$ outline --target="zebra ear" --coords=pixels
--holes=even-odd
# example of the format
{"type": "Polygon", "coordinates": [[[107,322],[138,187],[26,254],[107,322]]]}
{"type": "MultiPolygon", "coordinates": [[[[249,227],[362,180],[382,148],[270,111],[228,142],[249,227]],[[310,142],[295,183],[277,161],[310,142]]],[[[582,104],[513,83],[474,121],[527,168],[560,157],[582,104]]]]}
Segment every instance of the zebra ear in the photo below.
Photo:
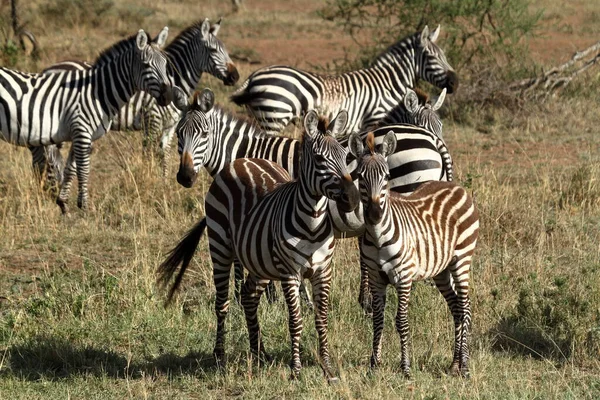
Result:
{"type": "Polygon", "coordinates": [[[435,43],[439,35],[441,27],[441,25],[438,25],[436,29],[429,35],[429,40],[433,43],[435,43]]]}
{"type": "Polygon", "coordinates": [[[309,138],[313,138],[317,133],[318,131],[317,127],[318,123],[318,116],[315,110],[309,110],[305,116],[304,121],[305,135],[308,135],[309,138]]]}
{"type": "Polygon", "coordinates": [[[432,108],[433,111],[437,111],[442,105],[445,99],[446,95],[446,88],[444,88],[436,100],[432,108]]]}
{"type": "Polygon", "coordinates": [[[420,37],[421,45],[424,47],[429,39],[429,29],[427,25],[426,25],[421,33],[420,37]]]}
{"type": "Polygon", "coordinates": [[[210,32],[210,23],[207,17],[203,22],[201,26],[201,35],[203,40],[207,40],[210,32]]]}
{"type": "Polygon", "coordinates": [[[403,100],[403,103],[406,109],[410,114],[414,114],[418,111],[419,105],[419,99],[416,93],[416,92],[409,88],[407,88],[407,91],[403,100]]]}
{"type": "Polygon", "coordinates": [[[184,91],[180,88],[177,86],[173,86],[172,91],[173,89],[173,102],[177,108],[181,111],[186,112],[189,106],[188,100],[188,97],[184,91]]]}
{"type": "Polygon", "coordinates": [[[218,23],[213,24],[210,29],[210,33],[211,33],[215,36],[217,36],[218,32],[219,32],[220,26],[222,19],[223,18],[218,18],[220,19],[216,22],[218,23]]]}
{"type": "Polygon", "coordinates": [[[359,134],[355,132],[351,134],[348,140],[348,145],[350,153],[356,158],[359,159],[362,155],[364,150],[364,146],[361,138],[359,134]]]}
{"type": "Polygon", "coordinates": [[[334,137],[339,136],[345,131],[348,121],[348,112],[345,110],[341,110],[333,121],[329,124],[328,129],[334,137]]]}
{"type": "Polygon", "coordinates": [[[143,29],[140,29],[136,37],[136,44],[139,50],[143,50],[146,46],[148,43],[148,37],[146,33],[143,29]]]}
{"type": "Polygon", "coordinates": [[[200,109],[201,111],[205,113],[212,109],[214,102],[214,93],[210,89],[206,88],[196,95],[195,100],[196,104],[200,109]]]}
{"type": "Polygon", "coordinates": [[[166,41],[168,37],[168,28],[166,25],[160,32],[157,37],[156,39],[156,43],[160,49],[161,48],[162,48],[166,42],[166,41]]]}
{"type": "Polygon", "coordinates": [[[384,157],[388,156],[394,152],[396,148],[397,142],[396,136],[394,132],[390,130],[385,136],[382,143],[380,147],[379,153],[384,157]]]}

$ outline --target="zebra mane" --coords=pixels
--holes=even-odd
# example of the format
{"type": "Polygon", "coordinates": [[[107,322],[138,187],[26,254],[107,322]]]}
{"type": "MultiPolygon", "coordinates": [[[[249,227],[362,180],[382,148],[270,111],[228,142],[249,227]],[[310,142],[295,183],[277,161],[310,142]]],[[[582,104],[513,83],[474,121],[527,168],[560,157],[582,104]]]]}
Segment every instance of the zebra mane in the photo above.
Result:
{"type": "Polygon", "coordinates": [[[165,51],[169,50],[170,46],[176,46],[182,38],[186,37],[190,37],[200,32],[201,32],[201,27],[204,21],[205,20],[199,20],[187,27],[176,36],[171,43],[165,47],[165,51]]]}
{"type": "Polygon", "coordinates": [[[326,132],[330,124],[330,121],[328,117],[324,115],[320,115],[318,118],[318,120],[317,129],[321,132],[326,132]]]}
{"type": "Polygon", "coordinates": [[[384,60],[387,55],[398,53],[402,53],[404,48],[414,46],[414,44],[418,42],[420,36],[420,32],[416,32],[405,37],[399,40],[393,44],[388,47],[376,57],[371,63],[371,65],[375,65],[379,62],[384,60]]]}
{"type": "Polygon", "coordinates": [[[369,132],[367,135],[366,140],[367,147],[371,154],[372,155],[376,154],[375,153],[375,141],[374,134],[373,132],[369,132]]]}
{"type": "MultiPolygon", "coordinates": [[[[235,112],[229,110],[217,104],[213,106],[214,111],[219,115],[229,119],[244,123],[250,127],[254,130],[255,136],[270,136],[260,126],[256,120],[244,114],[239,114],[235,112]]],[[[190,108],[201,111],[198,106],[193,106],[190,108]]]]}
{"type": "Polygon", "coordinates": [[[119,56],[123,54],[136,46],[136,41],[137,33],[136,33],[114,44],[110,47],[102,51],[93,64],[93,66],[100,66],[112,61],[119,56]]]}

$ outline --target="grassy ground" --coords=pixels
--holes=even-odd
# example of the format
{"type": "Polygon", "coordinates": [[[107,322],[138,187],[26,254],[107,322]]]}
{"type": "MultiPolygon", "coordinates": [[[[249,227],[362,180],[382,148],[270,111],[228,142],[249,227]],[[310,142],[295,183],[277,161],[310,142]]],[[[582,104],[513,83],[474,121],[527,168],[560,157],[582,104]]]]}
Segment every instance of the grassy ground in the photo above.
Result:
{"type": "MultiPolygon", "coordinates": [[[[92,158],[90,193],[93,210],[86,215],[76,211],[64,218],[48,194],[42,193],[32,176],[28,151],[5,144],[0,146],[0,376],[0,398],[221,398],[225,396],[248,398],[598,398],[600,391],[600,148],[599,124],[600,78],[597,71],[546,105],[516,114],[501,110],[480,110],[471,125],[446,124],[444,134],[454,157],[459,181],[473,191],[482,216],[482,232],[473,270],[472,378],[466,381],[445,375],[452,351],[452,321],[441,296],[430,285],[416,284],[410,307],[413,378],[406,381],[399,372],[399,341],[393,327],[395,296],[390,289],[384,337],[384,365],[379,371],[369,372],[371,325],[356,303],[358,276],[356,242],[340,241],[334,264],[330,332],[331,351],[341,377],[340,386],[328,387],[317,364],[317,340],[310,312],[304,310],[303,379],[288,382],[289,349],[285,303],[261,304],[260,314],[266,345],[276,360],[273,365],[258,368],[248,361],[248,340],[242,311],[233,305],[228,320],[228,368],[223,375],[216,370],[211,355],[215,333],[214,298],[207,244],[204,239],[175,305],[163,308],[164,294],[156,289],[154,271],[176,241],[203,213],[203,196],[210,181],[205,177],[190,191],[175,183],[175,159],[168,179],[159,178],[159,162],[141,151],[140,134],[111,133],[98,142],[92,158]]],[[[220,35],[231,50],[249,52],[264,63],[323,64],[353,45],[331,23],[320,21],[314,14],[319,2],[305,0],[286,9],[281,3],[257,2],[225,20],[220,35]]],[[[34,69],[65,58],[93,59],[97,50],[142,26],[154,33],[168,21],[173,35],[197,17],[226,15],[230,3],[212,1],[207,4],[141,1],[135,7],[124,1],[106,11],[117,20],[112,26],[82,24],[74,11],[67,14],[76,20],[57,29],[38,1],[28,18],[45,51],[34,69]]],[[[588,17],[554,24],[576,27],[566,33],[585,42],[595,29],[588,17]]],[[[223,105],[230,91],[206,76],[201,85],[212,87],[223,105]]],[[[258,66],[240,64],[242,78],[258,66]]],[[[553,18],[559,20],[558,8],[550,1],[553,18]]],[[[591,2],[578,2],[590,12],[591,2]]],[[[569,19],[578,10],[569,8],[569,19]]],[[[538,47],[546,52],[548,41],[538,47]]]]}

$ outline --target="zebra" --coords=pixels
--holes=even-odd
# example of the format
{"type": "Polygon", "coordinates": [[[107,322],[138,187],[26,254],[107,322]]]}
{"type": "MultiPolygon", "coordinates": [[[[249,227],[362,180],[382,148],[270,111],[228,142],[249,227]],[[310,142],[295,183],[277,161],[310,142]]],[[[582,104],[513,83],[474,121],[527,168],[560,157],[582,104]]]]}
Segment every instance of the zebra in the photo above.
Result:
{"type": "Polygon", "coordinates": [[[425,128],[435,134],[442,139],[443,124],[437,112],[444,102],[446,94],[446,89],[443,89],[440,95],[435,100],[433,104],[427,103],[421,104],[417,93],[408,87],[407,91],[402,103],[387,113],[385,117],[374,126],[379,127],[396,124],[411,124],[425,128]]]}
{"type": "Polygon", "coordinates": [[[381,362],[381,345],[387,284],[395,286],[398,296],[398,310],[396,318],[396,328],[401,338],[401,369],[406,376],[410,376],[410,362],[408,356],[408,342],[409,330],[407,312],[411,286],[413,281],[432,278],[445,299],[454,318],[455,332],[454,354],[450,372],[467,376],[469,355],[467,342],[471,319],[469,293],[469,272],[479,230],[478,212],[471,197],[464,188],[450,182],[429,182],[422,185],[411,195],[407,197],[388,192],[389,170],[386,158],[395,151],[396,137],[392,131],[385,135],[380,149],[376,150],[373,134],[367,134],[367,149],[364,150],[361,137],[355,134],[350,137],[349,144],[350,152],[360,160],[357,169],[361,201],[364,212],[365,230],[360,243],[361,258],[368,268],[369,282],[373,295],[373,348],[370,366],[377,367],[381,362]]]}
{"type": "Polygon", "coordinates": [[[102,137],[109,128],[113,116],[119,109],[138,90],[145,90],[162,105],[170,104],[172,96],[172,86],[167,71],[167,59],[161,49],[169,34],[166,26],[152,42],[144,30],[115,44],[101,53],[91,69],[85,71],[75,70],[49,74],[33,74],[0,68],[0,129],[3,140],[16,145],[38,147],[72,140],[72,145],[66,165],[64,176],[57,202],[64,214],[68,212],[67,204],[73,177],[76,172],[79,186],[78,206],[85,210],[88,204],[88,178],[90,167],[89,154],[92,141],[102,137]]]}
{"type": "MultiPolygon", "coordinates": [[[[180,185],[188,188],[193,186],[198,175],[200,168],[204,167],[213,178],[229,163],[238,158],[249,157],[267,159],[280,165],[293,177],[297,178],[300,155],[300,142],[292,138],[267,134],[259,128],[253,120],[238,117],[214,104],[214,94],[208,89],[194,93],[190,105],[184,93],[174,89],[174,102],[182,111],[182,116],[176,129],[180,162],[177,180],[180,185]]],[[[392,176],[390,183],[391,189],[403,193],[410,193],[425,180],[452,180],[453,172],[452,160],[444,141],[436,135],[426,129],[412,125],[392,125],[384,128],[374,129],[375,138],[379,142],[390,129],[397,134],[398,144],[395,154],[391,155],[388,159],[392,176]]],[[[335,203],[331,201],[329,213],[332,218],[337,237],[356,237],[362,233],[363,227],[360,213],[343,213],[338,211],[335,203]]],[[[362,275],[359,302],[369,313],[368,285],[365,267],[361,266],[362,275]]],[[[241,283],[243,271],[236,263],[236,290],[241,283]]],[[[341,144],[347,148],[348,136],[338,138],[341,144]]],[[[357,161],[351,161],[349,169],[354,170],[357,161]]],[[[274,293],[273,287],[269,287],[267,294],[274,293]]],[[[309,298],[303,289],[303,298],[309,298]]]]}
{"type": "Polygon", "coordinates": [[[290,122],[298,119],[309,109],[316,109],[320,115],[335,115],[342,109],[348,110],[350,121],[348,127],[348,132],[357,132],[375,124],[400,103],[406,93],[406,88],[415,86],[417,79],[421,78],[440,88],[446,88],[449,93],[453,93],[458,87],[458,76],[447,61],[444,53],[435,43],[440,31],[440,25],[430,34],[427,25],[423,30],[405,38],[390,47],[375,59],[371,67],[338,75],[321,75],[282,65],[266,67],[254,72],[230,98],[233,102],[246,108],[259,122],[262,128],[270,133],[282,131],[290,122]]]}
{"type": "Polygon", "coordinates": [[[319,350],[323,371],[330,382],[338,381],[332,371],[328,348],[327,329],[328,305],[331,277],[330,265],[335,245],[334,228],[327,214],[328,199],[336,201],[340,209],[350,213],[359,205],[358,191],[346,167],[347,150],[342,147],[332,134],[342,129],[348,118],[343,111],[331,124],[325,134],[317,129],[318,120],[316,112],[310,110],[304,120],[305,131],[302,144],[302,153],[297,180],[293,181],[287,171],[276,163],[262,159],[250,158],[236,159],[222,170],[215,178],[205,198],[206,217],[189,232],[159,267],[159,282],[167,284],[181,263],[181,268],[169,295],[169,300],[180,283],[203,232],[207,226],[216,294],[217,333],[214,354],[219,366],[224,362],[225,320],[229,307],[228,292],[231,265],[235,255],[249,273],[242,291],[242,302],[246,317],[252,354],[270,360],[263,347],[257,313],[260,297],[269,281],[280,280],[282,285],[289,313],[289,327],[292,347],[291,378],[298,378],[301,369],[300,352],[300,337],[302,329],[302,317],[299,306],[299,285],[303,278],[310,279],[313,289],[313,298],[316,305],[315,323],[319,338],[319,350]]]}
{"type": "MultiPolygon", "coordinates": [[[[239,80],[239,74],[223,43],[217,36],[221,26],[222,18],[212,26],[207,18],[193,24],[184,29],[164,50],[169,62],[169,71],[172,75],[173,85],[182,88],[188,96],[192,94],[201,78],[203,72],[207,72],[221,80],[225,86],[232,86],[239,80]]],[[[113,119],[111,129],[115,131],[136,130],[143,130],[145,143],[157,136],[157,132],[162,132],[160,143],[161,164],[163,176],[167,175],[169,156],[169,149],[180,114],[178,109],[171,105],[164,107],[158,105],[152,96],[145,92],[141,91],[133,96],[126,105],[122,107],[113,119]]],[[[91,64],[84,61],[64,61],[46,68],[42,73],[52,73],[66,70],[83,70],[91,68],[91,64]]]]}

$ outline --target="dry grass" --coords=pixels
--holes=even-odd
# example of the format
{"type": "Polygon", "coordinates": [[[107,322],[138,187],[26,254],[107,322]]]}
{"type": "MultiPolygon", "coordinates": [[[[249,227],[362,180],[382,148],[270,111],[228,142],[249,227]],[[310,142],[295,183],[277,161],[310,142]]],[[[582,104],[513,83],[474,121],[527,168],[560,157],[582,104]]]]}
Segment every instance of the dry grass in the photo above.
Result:
{"type": "MultiPolygon", "coordinates": [[[[260,369],[248,362],[248,340],[242,311],[233,305],[228,321],[228,368],[223,375],[216,370],[211,355],[215,332],[214,301],[210,263],[204,239],[175,306],[163,308],[164,293],[156,291],[154,271],[166,253],[203,212],[203,196],[210,181],[205,177],[190,191],[177,185],[172,172],[166,181],[159,177],[159,162],[141,152],[141,137],[136,133],[112,133],[96,143],[92,161],[90,192],[93,209],[86,216],[76,211],[64,218],[50,196],[41,191],[31,174],[29,152],[6,144],[0,145],[0,348],[0,398],[235,398],[597,398],[600,394],[600,208],[600,115],[589,110],[600,101],[599,76],[590,75],[585,86],[573,87],[561,97],[522,113],[489,109],[475,110],[470,125],[445,125],[445,136],[453,153],[459,180],[473,191],[482,216],[482,233],[473,271],[472,379],[455,379],[443,373],[451,359],[452,331],[449,313],[436,289],[418,283],[411,298],[410,315],[414,379],[406,381],[398,371],[399,342],[393,327],[395,296],[390,290],[386,321],[383,368],[371,374],[368,369],[372,328],[357,306],[358,269],[356,243],[342,240],[335,258],[330,330],[331,350],[343,381],[339,386],[328,387],[316,362],[317,340],[310,313],[306,310],[303,340],[303,378],[297,382],[287,381],[289,354],[286,311],[283,302],[261,305],[260,312],[267,346],[277,361],[260,369]]],[[[43,29],[45,52],[39,67],[64,58],[93,58],[96,51],[124,34],[138,30],[124,20],[112,26],[80,26],[57,28],[32,13],[31,27],[43,29]]],[[[280,24],[293,33],[296,19],[310,40],[335,31],[331,25],[317,21],[310,27],[311,13],[265,11],[266,1],[225,20],[221,34],[229,48],[252,41],[245,36],[261,37],[261,29],[280,24]],[[252,28],[255,19],[264,28],[252,28]]],[[[141,24],[154,33],[168,20],[173,33],[198,17],[226,14],[230,3],[212,1],[207,4],[137,2],[137,6],[158,10],[141,24]]],[[[218,102],[225,105],[229,92],[218,81],[205,77],[201,85],[215,88],[218,102]]],[[[263,61],[294,56],[260,51],[263,61]]],[[[247,76],[256,66],[240,65],[241,76],[247,76]]],[[[302,2],[310,10],[314,2],[302,2]]]]}

